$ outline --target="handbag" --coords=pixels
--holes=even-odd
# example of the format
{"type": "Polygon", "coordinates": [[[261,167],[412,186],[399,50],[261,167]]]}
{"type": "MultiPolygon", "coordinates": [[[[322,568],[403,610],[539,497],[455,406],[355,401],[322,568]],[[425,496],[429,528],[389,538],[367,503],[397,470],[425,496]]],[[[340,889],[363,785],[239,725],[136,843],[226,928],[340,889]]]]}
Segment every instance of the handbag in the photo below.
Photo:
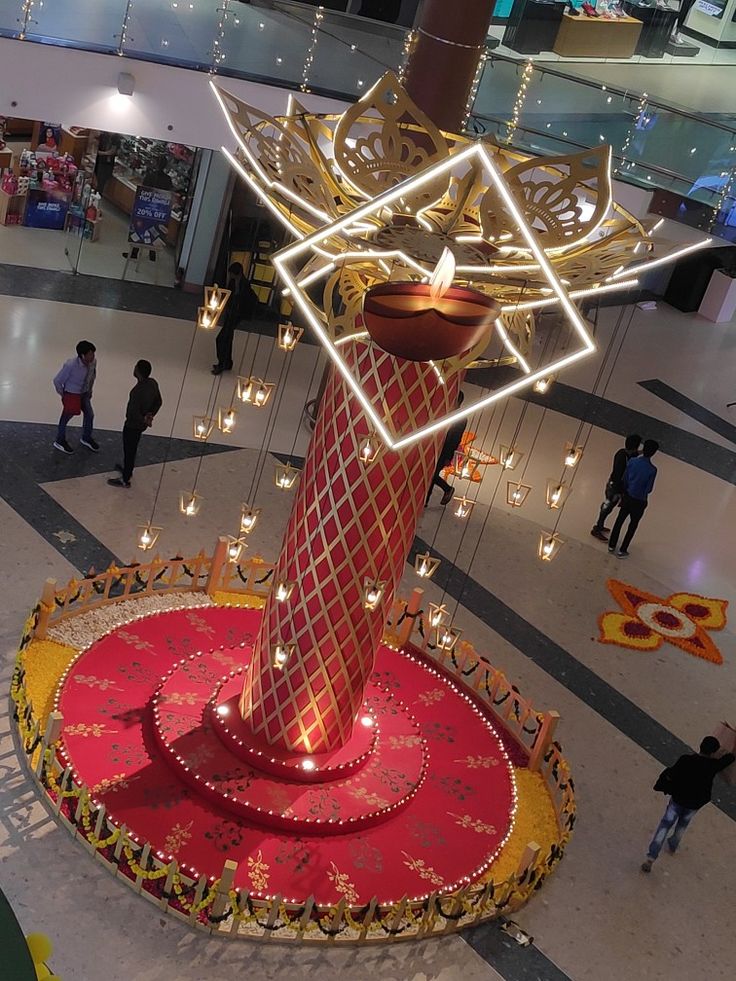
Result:
{"type": "Polygon", "coordinates": [[[64,392],[62,395],[62,404],[65,413],[74,416],[80,415],[82,411],[81,402],[81,393],[74,393],[64,392]]]}

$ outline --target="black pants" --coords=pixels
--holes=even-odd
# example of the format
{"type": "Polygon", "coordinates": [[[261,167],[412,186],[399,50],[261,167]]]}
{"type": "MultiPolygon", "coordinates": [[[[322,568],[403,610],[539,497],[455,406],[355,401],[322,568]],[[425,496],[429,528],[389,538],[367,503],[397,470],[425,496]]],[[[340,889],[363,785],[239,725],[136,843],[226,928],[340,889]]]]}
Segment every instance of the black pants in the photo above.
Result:
{"type": "Polygon", "coordinates": [[[222,326],[216,337],[216,345],[217,363],[220,368],[228,370],[233,368],[233,355],[234,325],[226,325],[222,326]]]}
{"type": "Polygon", "coordinates": [[[623,493],[608,481],[604,493],[604,500],[601,506],[597,522],[594,526],[594,530],[603,532],[605,520],[620,501],[623,493]]]}
{"type": "Polygon", "coordinates": [[[441,471],[449,465],[450,461],[439,462],[437,468],[434,474],[427,493],[426,504],[429,504],[429,502],[434,486],[438,486],[442,489],[443,493],[447,493],[453,490],[453,487],[441,477],[441,471]]]}
{"type": "Polygon", "coordinates": [[[615,548],[625,520],[629,517],[629,524],[621,546],[621,551],[627,551],[647,506],[647,501],[630,497],[624,494],[619,512],[613,527],[608,544],[609,549],[615,548]]]}
{"type": "Polygon", "coordinates": [[[133,473],[138,447],[143,431],[129,426],[124,426],[122,431],[124,456],[122,478],[126,482],[130,481],[133,473]]]}

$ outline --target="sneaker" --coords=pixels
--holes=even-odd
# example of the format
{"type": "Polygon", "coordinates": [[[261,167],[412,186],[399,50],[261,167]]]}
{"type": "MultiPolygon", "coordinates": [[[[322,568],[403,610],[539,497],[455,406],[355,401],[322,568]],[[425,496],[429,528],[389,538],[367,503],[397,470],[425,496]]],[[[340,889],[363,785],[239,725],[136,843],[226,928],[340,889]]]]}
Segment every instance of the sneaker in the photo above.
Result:
{"type": "Polygon", "coordinates": [[[451,502],[453,495],[453,490],[449,489],[443,493],[441,500],[441,505],[445,506],[451,502]]]}
{"type": "Polygon", "coordinates": [[[131,485],[129,481],[126,481],[121,478],[109,478],[107,481],[108,485],[118,487],[126,488],[130,488],[131,485]]]}
{"type": "Polygon", "coordinates": [[[71,454],[74,452],[73,449],[66,440],[58,441],[58,440],[53,443],[54,448],[66,454],[71,454]]]}
{"type": "Polygon", "coordinates": [[[641,871],[645,873],[650,873],[652,869],[653,865],[653,859],[648,858],[641,864],[641,871]]]}
{"type": "Polygon", "coordinates": [[[91,437],[83,437],[80,439],[80,443],[89,449],[94,452],[99,452],[100,448],[98,443],[91,437]]]}
{"type": "Polygon", "coordinates": [[[616,551],[615,546],[613,546],[609,545],[608,550],[609,553],[611,554],[615,554],[616,551]]]}
{"type": "Polygon", "coordinates": [[[594,527],[590,533],[593,537],[601,541],[606,542],[608,541],[608,535],[598,528],[594,527]]]}
{"type": "Polygon", "coordinates": [[[625,559],[629,557],[629,552],[624,550],[620,549],[619,550],[615,552],[616,556],[616,557],[625,559]]]}

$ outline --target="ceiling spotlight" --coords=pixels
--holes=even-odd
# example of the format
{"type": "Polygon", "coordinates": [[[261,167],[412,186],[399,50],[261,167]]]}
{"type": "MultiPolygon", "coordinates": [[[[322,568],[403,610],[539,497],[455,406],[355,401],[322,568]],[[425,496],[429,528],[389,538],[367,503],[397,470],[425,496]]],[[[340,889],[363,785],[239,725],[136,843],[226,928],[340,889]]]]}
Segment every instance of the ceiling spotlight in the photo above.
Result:
{"type": "Polygon", "coordinates": [[[224,717],[228,715],[230,711],[229,707],[227,705],[223,704],[217,707],[216,712],[220,717],[224,717]]]}
{"type": "Polygon", "coordinates": [[[301,768],[306,771],[310,772],[316,770],[317,766],[313,759],[305,758],[301,763],[301,768]]]}
{"type": "Polygon", "coordinates": [[[118,73],[117,86],[117,90],[119,94],[127,96],[133,96],[135,89],[135,78],[132,74],[125,72],[118,73]]]}

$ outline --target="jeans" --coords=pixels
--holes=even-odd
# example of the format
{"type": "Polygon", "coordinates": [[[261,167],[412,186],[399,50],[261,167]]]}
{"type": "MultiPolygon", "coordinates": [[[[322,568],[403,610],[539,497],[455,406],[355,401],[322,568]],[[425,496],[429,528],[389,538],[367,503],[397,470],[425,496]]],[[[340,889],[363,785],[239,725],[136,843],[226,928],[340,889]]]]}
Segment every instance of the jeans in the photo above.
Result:
{"type": "Polygon", "coordinates": [[[621,545],[621,551],[627,551],[642,517],[647,506],[646,501],[630,497],[624,493],[619,512],[615,522],[608,542],[609,550],[615,548],[625,520],[628,516],[629,524],[626,533],[621,545]]]}
{"type": "Polygon", "coordinates": [[[130,482],[135,464],[138,447],[142,434],[142,430],[124,425],[122,434],[124,455],[122,478],[125,482],[130,482]]]}
{"type": "MultiPolygon", "coordinates": [[[[91,397],[87,392],[81,395],[81,405],[83,418],[82,435],[82,439],[91,439],[93,428],[94,414],[91,403],[91,397]]],[[[62,411],[57,430],[56,442],[64,442],[66,439],[66,429],[68,421],[73,418],[72,414],[62,411]]]]}
{"type": "Polygon", "coordinates": [[[670,829],[676,824],[675,829],[668,842],[669,851],[675,852],[683,835],[697,809],[689,809],[676,803],[671,798],[648,849],[648,859],[655,860],[658,856],[670,829]]]}
{"type": "Polygon", "coordinates": [[[605,498],[601,505],[598,518],[594,526],[594,530],[601,531],[604,529],[605,520],[614,509],[621,499],[621,492],[616,490],[614,486],[609,482],[606,486],[604,494],[605,498]]]}

